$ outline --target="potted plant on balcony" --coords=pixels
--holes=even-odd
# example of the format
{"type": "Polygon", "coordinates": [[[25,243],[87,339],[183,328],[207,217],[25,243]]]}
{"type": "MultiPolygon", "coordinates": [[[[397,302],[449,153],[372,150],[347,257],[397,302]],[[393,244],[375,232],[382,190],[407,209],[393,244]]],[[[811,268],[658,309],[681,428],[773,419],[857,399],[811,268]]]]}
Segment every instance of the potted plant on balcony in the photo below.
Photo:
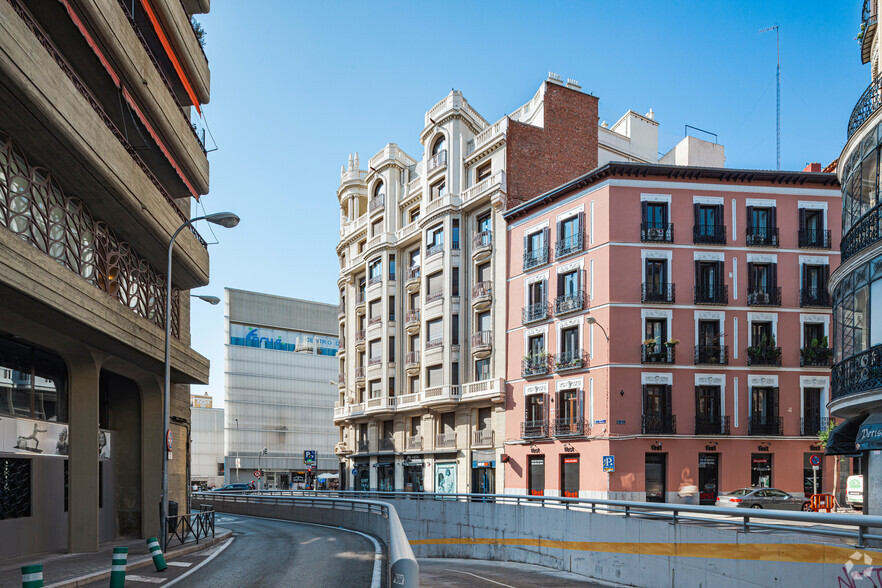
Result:
{"type": "Polygon", "coordinates": [[[822,365],[828,362],[832,356],[832,350],[829,348],[828,339],[825,335],[819,342],[816,338],[812,340],[808,346],[800,350],[801,359],[803,360],[803,365],[822,365]]]}
{"type": "Polygon", "coordinates": [[[524,361],[526,364],[527,373],[539,373],[540,369],[547,364],[548,352],[542,351],[531,355],[529,354],[524,356],[524,361]]]}
{"type": "Polygon", "coordinates": [[[664,353],[663,348],[659,343],[659,338],[649,338],[643,341],[647,361],[652,362],[660,362],[664,360],[664,353]]]}
{"type": "Polygon", "coordinates": [[[669,340],[665,342],[665,346],[667,347],[672,348],[679,344],[681,340],[673,338],[670,338],[669,340]]]}

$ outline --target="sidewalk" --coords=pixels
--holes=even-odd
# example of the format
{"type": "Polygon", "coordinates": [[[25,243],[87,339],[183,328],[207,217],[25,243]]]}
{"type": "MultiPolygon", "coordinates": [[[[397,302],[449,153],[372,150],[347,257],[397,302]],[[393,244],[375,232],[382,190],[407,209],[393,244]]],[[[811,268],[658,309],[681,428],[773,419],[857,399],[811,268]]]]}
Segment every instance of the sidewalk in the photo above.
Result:
{"type": "MultiPolygon", "coordinates": [[[[45,588],[62,588],[78,586],[108,577],[110,573],[113,547],[129,547],[127,570],[131,570],[147,565],[153,565],[145,539],[127,539],[100,544],[98,552],[81,554],[51,553],[12,559],[4,562],[0,567],[0,588],[21,587],[21,566],[41,564],[43,568],[43,580],[45,588]]],[[[191,536],[185,544],[172,547],[165,553],[165,559],[170,560],[212,546],[228,538],[233,533],[228,529],[216,527],[215,537],[204,538],[197,544],[191,536]]]]}

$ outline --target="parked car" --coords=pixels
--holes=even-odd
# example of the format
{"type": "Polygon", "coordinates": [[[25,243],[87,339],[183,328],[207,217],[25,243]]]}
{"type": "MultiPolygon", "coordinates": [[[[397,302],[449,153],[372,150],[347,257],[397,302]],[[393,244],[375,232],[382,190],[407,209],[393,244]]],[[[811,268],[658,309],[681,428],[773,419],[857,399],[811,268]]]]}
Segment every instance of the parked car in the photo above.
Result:
{"type": "Polygon", "coordinates": [[[809,501],[801,497],[794,496],[786,492],[773,488],[750,487],[738,489],[730,492],[720,493],[717,498],[715,505],[721,507],[791,510],[810,510],[809,501]]]}
{"type": "Polygon", "coordinates": [[[862,510],[863,506],[863,475],[854,475],[847,478],[846,502],[856,510],[862,510]]]}
{"type": "Polygon", "coordinates": [[[250,484],[246,483],[232,483],[216,489],[213,491],[246,491],[251,489],[250,484]]]}

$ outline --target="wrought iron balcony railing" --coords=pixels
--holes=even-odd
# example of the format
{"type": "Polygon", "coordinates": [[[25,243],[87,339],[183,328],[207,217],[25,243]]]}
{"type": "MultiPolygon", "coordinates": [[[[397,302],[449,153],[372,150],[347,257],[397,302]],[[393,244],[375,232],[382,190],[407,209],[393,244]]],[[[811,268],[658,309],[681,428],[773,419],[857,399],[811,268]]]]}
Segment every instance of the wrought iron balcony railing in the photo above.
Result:
{"type": "Polygon", "coordinates": [[[817,416],[813,418],[802,417],[800,420],[800,436],[806,436],[817,437],[821,431],[827,430],[831,425],[835,425],[835,419],[830,417],[823,417],[817,416]]]}
{"type": "Polygon", "coordinates": [[[676,415],[663,415],[643,414],[641,421],[641,428],[642,434],[676,434],[676,415]]]}
{"type": "Polygon", "coordinates": [[[710,244],[725,245],[727,241],[726,238],[726,225],[694,225],[693,230],[693,244],[710,244]]]}
{"type": "Polygon", "coordinates": [[[857,102],[852,112],[848,122],[847,131],[848,140],[863,124],[869,118],[882,106],[882,75],[879,75],[871,82],[857,102]]]}
{"type": "Polygon", "coordinates": [[[548,420],[542,419],[544,420],[534,420],[522,422],[520,427],[522,440],[523,439],[544,438],[549,436],[548,420]]]}
{"type": "Polygon", "coordinates": [[[646,303],[675,303],[675,284],[671,283],[643,283],[641,293],[641,302],[646,303]]]}
{"type": "Polygon", "coordinates": [[[728,365],[728,345],[699,345],[695,347],[695,365],[710,364],[728,365]]]}
{"type": "Polygon", "coordinates": [[[472,444],[475,446],[480,446],[487,447],[495,445],[495,432],[489,428],[478,430],[474,430],[473,433],[472,444]]]}
{"type": "Polygon", "coordinates": [[[427,245],[426,250],[426,258],[436,254],[443,253],[443,243],[439,243],[437,244],[427,245]]]}
{"type": "Polygon", "coordinates": [[[492,331],[487,330],[474,333],[471,339],[471,344],[473,349],[483,347],[487,347],[491,345],[492,341],[492,331]]]}
{"type": "Polygon", "coordinates": [[[522,361],[522,377],[526,377],[549,374],[549,356],[544,354],[541,355],[525,357],[522,361]]]}
{"type": "Polygon", "coordinates": [[[746,246],[779,247],[779,231],[778,227],[747,227],[746,232],[746,246]]]}
{"type": "Polygon", "coordinates": [[[556,240],[555,257],[558,259],[568,256],[583,250],[584,246],[584,235],[581,233],[577,233],[568,237],[556,240]]]}
{"type": "Polygon", "coordinates": [[[730,416],[714,416],[696,415],[695,420],[695,435],[730,435],[730,416]]]}
{"type": "Polygon", "coordinates": [[[831,249],[831,230],[811,229],[805,228],[798,230],[798,247],[802,248],[831,249]]]}
{"type": "Polygon", "coordinates": [[[420,351],[410,351],[405,353],[405,368],[413,366],[418,366],[420,363],[420,351]]]}
{"type": "Polygon", "coordinates": [[[641,345],[641,363],[650,363],[675,364],[675,346],[662,343],[648,344],[641,345]]]}
{"type": "Polygon", "coordinates": [[[781,347],[763,346],[753,346],[747,348],[747,364],[750,366],[781,366],[782,351],[781,347]]]}
{"type": "Polygon", "coordinates": [[[641,242],[661,242],[672,243],[674,240],[674,223],[665,223],[643,222],[641,225],[641,242]]]}
{"type": "Polygon", "coordinates": [[[473,300],[485,298],[490,296],[492,286],[492,282],[488,281],[483,281],[475,284],[472,289],[472,296],[473,300]]]}
{"type": "Polygon", "coordinates": [[[748,434],[758,436],[783,436],[783,417],[777,416],[752,415],[748,423],[748,434]]]}
{"type": "Polygon", "coordinates": [[[579,369],[587,366],[587,353],[581,349],[577,349],[573,350],[567,350],[555,355],[555,371],[562,371],[574,369],[579,369]]]}
{"type": "Polygon", "coordinates": [[[544,264],[548,262],[548,246],[543,246],[531,251],[525,251],[523,255],[523,270],[525,271],[544,264]]]}
{"type": "Polygon", "coordinates": [[[477,233],[473,236],[472,245],[473,249],[477,249],[485,247],[492,246],[492,235],[490,231],[484,231],[477,233]]]}
{"type": "Polygon", "coordinates": [[[421,435],[407,435],[406,438],[406,450],[422,450],[423,440],[421,435]]]}
{"type": "Polygon", "coordinates": [[[800,307],[830,307],[831,305],[830,295],[826,288],[800,288],[800,307]]]}
{"type": "Polygon", "coordinates": [[[553,420],[553,434],[555,437],[578,436],[583,436],[590,433],[590,428],[584,419],[576,418],[558,418],[553,420]]]}
{"type": "Polygon", "coordinates": [[[449,433],[442,433],[436,434],[435,439],[435,446],[438,448],[456,448],[456,432],[451,432],[449,433]]]}
{"type": "Polygon", "coordinates": [[[831,375],[831,398],[834,400],[848,395],[878,388],[882,388],[882,344],[861,353],[854,355],[834,364],[831,375]]]}
{"type": "Polygon", "coordinates": [[[576,292],[556,297],[555,302],[555,311],[556,315],[560,315],[581,310],[584,308],[585,296],[583,291],[576,292]]]}
{"type": "Polygon", "coordinates": [[[747,299],[748,306],[781,306],[781,286],[762,289],[748,290],[747,299]]]}
{"type": "Polygon", "coordinates": [[[360,453],[364,453],[369,451],[369,441],[367,440],[361,440],[357,441],[357,452],[360,453]]]}
{"type": "Polygon", "coordinates": [[[411,309],[406,311],[405,318],[405,325],[419,324],[420,318],[420,309],[411,309]]]}
{"type": "Polygon", "coordinates": [[[380,438],[378,445],[378,451],[395,451],[394,442],[394,438],[380,438]]]}
{"type": "Polygon", "coordinates": [[[420,277],[420,266],[414,266],[406,269],[405,274],[405,282],[406,284],[413,281],[419,281],[420,277]]]}
{"type": "Polygon", "coordinates": [[[728,305],[728,285],[718,285],[702,284],[694,287],[694,303],[697,305],[705,304],[712,305],[728,305]]]}
{"type": "Polygon", "coordinates": [[[529,323],[547,319],[548,317],[548,304],[545,300],[538,303],[529,305],[522,309],[522,323],[526,324],[529,323]]]}
{"type": "Polygon", "coordinates": [[[832,349],[828,347],[816,346],[809,345],[800,350],[800,367],[827,367],[832,365],[832,349]]]}

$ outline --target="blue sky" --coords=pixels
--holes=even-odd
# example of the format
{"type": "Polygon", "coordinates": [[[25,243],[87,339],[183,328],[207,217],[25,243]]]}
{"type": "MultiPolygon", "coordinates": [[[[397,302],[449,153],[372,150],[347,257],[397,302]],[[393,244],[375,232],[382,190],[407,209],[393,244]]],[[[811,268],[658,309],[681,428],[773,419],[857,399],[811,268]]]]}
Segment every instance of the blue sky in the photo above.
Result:
{"type": "MultiPolygon", "coordinates": [[[[203,109],[218,151],[210,152],[211,192],[201,200],[206,212],[233,211],[242,217],[240,226],[231,230],[199,224],[199,231],[211,242],[211,284],[198,292],[222,296],[225,286],[336,304],[339,170],[350,152],[359,152],[363,163],[390,141],[419,158],[423,114],[453,88],[462,91],[470,104],[492,123],[529,100],[550,71],[581,81],[584,90],[600,97],[600,119],[614,122],[629,108],[644,114],[652,107],[659,122],[660,151],[666,152],[683,137],[685,124],[716,133],[726,149],[727,167],[775,169],[776,163],[775,118],[775,33],[758,33],[761,28],[780,25],[782,169],[802,169],[810,160],[827,164],[840,155],[851,110],[870,80],[869,66],[861,65],[857,35],[860,25],[861,1],[732,1],[432,2],[237,2],[215,0],[210,14],[198,17],[206,33],[206,52],[211,66],[211,102],[203,109]]],[[[195,394],[207,391],[223,404],[223,309],[193,301],[192,346],[212,361],[210,385],[192,387],[195,394]]]]}

